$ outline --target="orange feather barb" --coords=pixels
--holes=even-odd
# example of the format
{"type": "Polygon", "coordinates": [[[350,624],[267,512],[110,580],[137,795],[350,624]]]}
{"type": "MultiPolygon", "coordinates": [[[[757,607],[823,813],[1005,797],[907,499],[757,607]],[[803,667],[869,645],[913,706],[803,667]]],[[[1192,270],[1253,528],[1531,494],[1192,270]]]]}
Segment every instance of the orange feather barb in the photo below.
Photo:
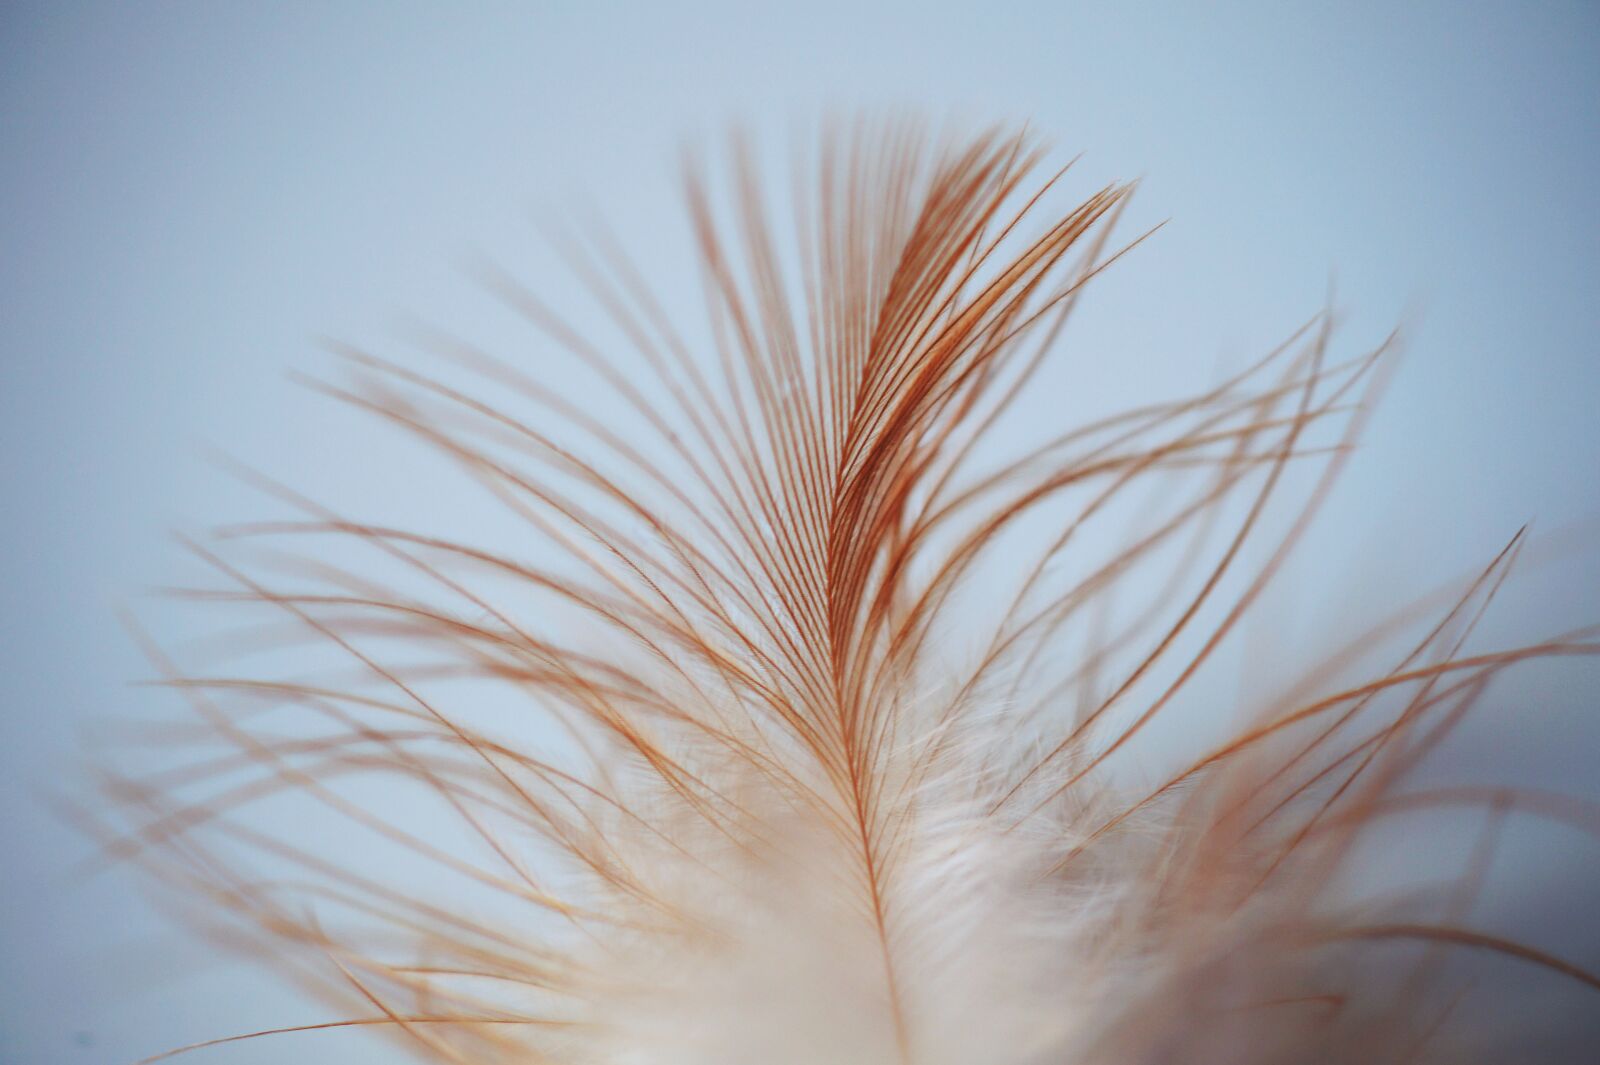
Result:
{"type": "Polygon", "coordinates": [[[829,135],[796,179],[796,226],[779,228],[752,153],[740,145],[725,181],[690,167],[688,209],[708,314],[697,332],[602,226],[561,243],[600,320],[581,327],[497,266],[482,271],[488,287],[585,384],[570,389],[457,337],[430,333],[430,371],[341,347],[353,383],[315,385],[424,446],[416,484],[438,469],[439,526],[466,514],[448,501],[482,491],[481,536],[359,520],[249,474],[297,515],[192,545],[223,585],[181,595],[248,614],[250,652],[284,667],[188,671],[151,652],[196,718],[160,733],[171,762],[150,773],[107,773],[120,817],[105,845],[168,882],[205,930],[279,968],[344,1018],[216,1039],[159,1055],[313,1030],[363,1026],[429,1063],[1049,1065],[1476,1060],[1480,1028],[1456,1003],[1495,1000],[1500,979],[1543,980],[1551,995],[1600,991],[1594,972],[1468,921],[1503,819],[1519,812],[1600,831],[1600,813],[1582,801],[1493,785],[1413,790],[1413,769],[1514,664],[1600,652],[1594,630],[1505,650],[1471,650],[1467,639],[1525,543],[1522,533],[1463,585],[1331,651],[1271,698],[1225,695],[1214,678],[1354,446],[1394,345],[1334,359],[1327,313],[1235,376],[1187,398],[1065,423],[1050,357],[1087,284],[1136,243],[1112,236],[1133,187],[1115,183],[1058,212],[1063,176],[1036,177],[1044,152],[1028,134],[939,139],[897,122],[829,135]],[[1408,817],[1454,810],[1466,820],[1466,873],[1416,857],[1425,886],[1379,887],[1408,817]]]}

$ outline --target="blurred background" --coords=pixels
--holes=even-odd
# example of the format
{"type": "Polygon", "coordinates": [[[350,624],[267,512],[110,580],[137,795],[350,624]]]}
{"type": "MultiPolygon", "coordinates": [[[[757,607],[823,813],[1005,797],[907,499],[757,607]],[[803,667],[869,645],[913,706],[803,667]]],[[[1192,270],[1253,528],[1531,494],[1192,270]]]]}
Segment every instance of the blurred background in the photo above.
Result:
{"type": "MultiPolygon", "coordinates": [[[[160,709],[169,697],[129,685],[152,674],[116,613],[181,569],[170,533],[260,514],[259,499],[205,459],[216,445],[315,495],[423,511],[440,504],[344,414],[287,381],[285,369],[324,369],[324,335],[383,347],[411,313],[452,325],[486,321],[462,263],[485,251],[542,285],[537,220],[590,210],[606,215],[645,263],[688,263],[677,154],[741,124],[778,152],[824,117],[867,107],[971,124],[1029,121],[1066,158],[1085,152],[1071,187],[1082,196],[1111,178],[1144,178],[1124,234],[1172,221],[1103,280],[1074,332],[1083,389],[1108,406],[1182,395],[1267,350],[1333,298],[1342,311],[1340,351],[1355,355],[1403,325],[1405,357],[1359,455],[1300,556],[1285,631],[1360,620],[1484,563],[1527,521],[1558,545],[1592,539],[1600,509],[1600,204],[1594,197],[1600,139],[1600,8],[1591,3],[1241,4],[672,3],[8,3],[0,10],[0,564],[0,1063],[120,1062],[209,1036],[320,1019],[314,1007],[172,931],[126,874],[74,875],[88,847],[40,798],[73,789],[84,746],[113,718],[160,709]]],[[[1593,668],[1544,670],[1458,759],[1596,794],[1593,668]]],[[[1541,925],[1538,912],[1600,902],[1593,840],[1544,827],[1525,856],[1518,930],[1591,967],[1600,965],[1595,926],[1541,925]]],[[[1600,619],[1594,550],[1534,570],[1498,605],[1490,628],[1519,640],[1600,619]]],[[[336,1034],[226,1047],[199,1061],[387,1061],[385,1048],[336,1034]]]]}

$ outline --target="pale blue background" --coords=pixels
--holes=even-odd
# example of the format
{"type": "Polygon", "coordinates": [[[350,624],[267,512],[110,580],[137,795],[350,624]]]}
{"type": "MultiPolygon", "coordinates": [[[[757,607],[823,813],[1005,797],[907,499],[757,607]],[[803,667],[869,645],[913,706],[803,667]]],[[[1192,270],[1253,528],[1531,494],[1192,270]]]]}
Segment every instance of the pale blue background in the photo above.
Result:
{"type": "MultiPolygon", "coordinates": [[[[677,146],[740,119],[778,143],[830,106],[899,105],[937,117],[1030,120],[1068,155],[1087,150],[1081,182],[1144,175],[1135,222],[1175,221],[1105,286],[1106,387],[1175,393],[1262,349],[1318,308],[1334,274],[1353,344],[1372,342],[1397,320],[1416,324],[1404,367],[1316,542],[1343,566],[1374,557],[1366,581],[1413,592],[1486,558],[1526,519],[1550,531],[1600,511],[1600,207],[1594,194],[1600,138],[1600,8],[1588,3],[1288,4],[928,3],[913,4],[8,3],[0,14],[0,559],[0,1063],[119,1062],[210,1034],[315,1018],[264,982],[209,965],[202,950],[180,947],[122,878],[69,887],[62,870],[82,849],[33,797],[70,779],[78,734],[150,697],[125,685],[148,673],[112,612],[174,569],[166,532],[250,513],[248,497],[198,457],[211,440],[307,487],[334,492],[404,490],[404,470],[374,476],[379,460],[322,405],[282,381],[285,366],[318,366],[315,335],[381,340],[403,310],[452,320],[482,305],[458,270],[463,251],[487,247],[513,260],[532,238],[531,216],[583,199],[622,215],[641,254],[667,256],[682,240],[672,185],[677,146]]],[[[1555,745],[1548,776],[1582,783],[1595,762],[1577,673],[1565,672],[1507,743],[1555,745]]],[[[1593,565],[1579,566],[1508,609],[1553,626],[1600,616],[1593,565]]],[[[219,1062],[350,1061],[357,1043],[299,1037],[194,1059],[219,1062]]],[[[1591,928],[1560,943],[1581,962],[1600,963],[1591,928]]]]}

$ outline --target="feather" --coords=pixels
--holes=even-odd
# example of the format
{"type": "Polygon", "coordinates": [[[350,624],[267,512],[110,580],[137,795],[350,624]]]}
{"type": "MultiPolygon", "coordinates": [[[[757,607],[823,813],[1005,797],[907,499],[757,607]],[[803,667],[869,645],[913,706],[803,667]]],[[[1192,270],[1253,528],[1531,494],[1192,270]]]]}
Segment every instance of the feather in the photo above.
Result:
{"type": "Polygon", "coordinates": [[[452,492],[475,485],[517,522],[515,545],[354,519],[249,473],[296,514],[193,545],[220,585],[184,593],[212,610],[251,610],[257,648],[291,647],[285,670],[187,672],[151,653],[196,712],[195,726],[162,734],[173,761],[155,774],[106,774],[126,822],[103,829],[110,854],[139,861],[191,902],[190,917],[347,1012],[347,1020],[280,1030],[369,1026],[425,1061],[467,1063],[1043,1063],[1400,1061],[1449,1050],[1442,1015],[1461,987],[1452,957],[1483,952],[1600,988],[1577,964],[1463,925],[1481,868],[1406,911],[1338,888],[1384,822],[1444,806],[1482,807],[1493,829],[1515,808],[1597,829],[1600,818],[1581,802],[1502,789],[1403,792],[1410,771],[1516,663],[1600,651],[1591,631],[1503,651],[1467,652],[1466,639],[1525,544],[1523,534],[1443,601],[1432,628],[1406,644],[1404,617],[1337,652],[1214,740],[1176,720],[1308,526],[1358,437],[1395,345],[1331,360],[1332,316],[1323,313],[1256,363],[1205,392],[1020,439],[1028,403],[1053,405],[1048,360],[1086,285],[1138,241],[1113,235],[1134,186],[1114,183],[1058,210],[1064,172],[1037,177],[1045,153],[1026,132],[943,139],[897,121],[828,134],[797,181],[794,232],[778,227],[753,149],[738,141],[724,186],[691,165],[685,195],[707,309],[703,336],[688,330],[606,229],[558,239],[615,336],[593,338],[498,265],[483,265],[483,283],[555,353],[571,359],[627,422],[466,341],[435,330],[431,371],[343,346],[350,383],[313,385],[430,449],[452,492]],[[1141,788],[1120,765],[1165,744],[1173,768],[1141,788]],[[1370,679],[1342,683],[1352,664],[1377,660],[1370,679]]]}

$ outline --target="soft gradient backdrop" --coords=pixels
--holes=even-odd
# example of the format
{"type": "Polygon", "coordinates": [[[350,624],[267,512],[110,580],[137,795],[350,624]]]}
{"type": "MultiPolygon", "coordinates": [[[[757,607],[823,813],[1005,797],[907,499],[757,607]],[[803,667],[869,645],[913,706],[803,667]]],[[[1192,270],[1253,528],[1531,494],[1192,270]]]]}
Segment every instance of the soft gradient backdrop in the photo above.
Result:
{"type": "MultiPolygon", "coordinates": [[[[1145,176],[1129,227],[1174,221],[1109,277],[1087,322],[1085,374],[1108,400],[1182,393],[1267,347],[1322,306],[1332,280],[1351,353],[1403,322],[1411,334],[1403,367],[1317,538],[1298,594],[1351,618],[1379,592],[1414,593],[1488,558],[1526,520],[1551,533],[1596,515],[1600,480],[1600,201],[1600,8],[1591,3],[1282,4],[924,3],[10,3],[0,10],[0,559],[0,1063],[123,1062],[204,1036],[320,1018],[314,1008],[172,934],[125,876],[74,877],[84,846],[38,799],[74,787],[81,739],[163,698],[128,684],[150,673],[114,613],[180,568],[166,532],[259,513],[251,496],[202,459],[211,442],[324,495],[403,499],[410,482],[335,410],[284,382],[285,367],[321,367],[315,338],[325,334],[382,344],[407,311],[471,325],[485,304],[460,269],[474,249],[489,250],[540,283],[533,219],[584,203],[613,215],[643,258],[669,262],[686,247],[675,187],[676,152],[742,122],[778,149],[822,115],[867,105],[972,121],[1029,120],[1067,156],[1086,151],[1077,190],[1112,177],[1145,176]]],[[[1495,741],[1497,754],[1538,755],[1545,780],[1593,789],[1592,672],[1557,671],[1495,741]]],[[[1600,615],[1592,555],[1507,603],[1507,617],[1545,631],[1600,615]]],[[[388,1050],[333,1034],[227,1047],[204,1061],[388,1061],[388,1050]]],[[[1577,896],[1595,881],[1589,843],[1570,834],[1550,842],[1577,896]]],[[[1593,927],[1549,933],[1574,961],[1600,963],[1593,927]]]]}

